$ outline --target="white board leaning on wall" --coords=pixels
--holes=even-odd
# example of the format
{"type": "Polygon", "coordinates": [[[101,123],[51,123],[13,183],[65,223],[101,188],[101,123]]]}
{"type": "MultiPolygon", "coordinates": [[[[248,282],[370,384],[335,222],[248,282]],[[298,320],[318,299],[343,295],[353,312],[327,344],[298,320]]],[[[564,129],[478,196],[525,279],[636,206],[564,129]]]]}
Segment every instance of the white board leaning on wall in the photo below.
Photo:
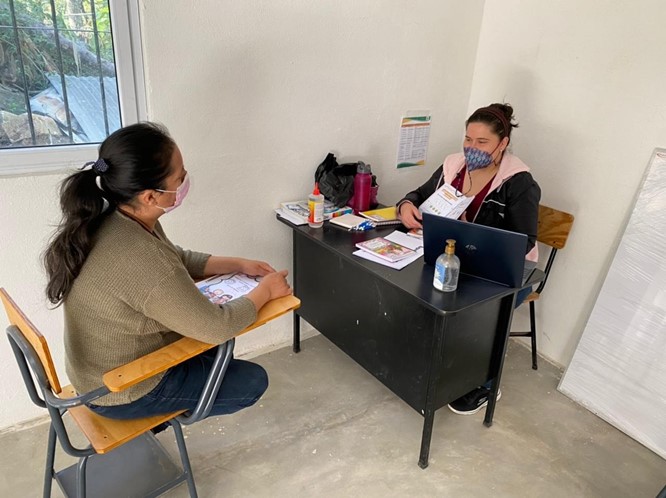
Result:
{"type": "Polygon", "coordinates": [[[632,213],[597,300],[571,362],[559,386],[560,391],[666,459],[666,308],[666,149],[655,149],[632,213]]]}

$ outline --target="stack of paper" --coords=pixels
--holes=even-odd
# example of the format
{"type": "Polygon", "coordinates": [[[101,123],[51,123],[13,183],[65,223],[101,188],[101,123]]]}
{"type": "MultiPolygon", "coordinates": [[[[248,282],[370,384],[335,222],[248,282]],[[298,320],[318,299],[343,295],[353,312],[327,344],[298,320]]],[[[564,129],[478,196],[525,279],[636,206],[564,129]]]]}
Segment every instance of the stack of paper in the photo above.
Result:
{"type": "MultiPolygon", "coordinates": [[[[300,201],[282,202],[279,208],[275,210],[278,215],[296,225],[303,225],[307,223],[309,213],[308,202],[304,200],[300,201]]],[[[352,208],[347,206],[340,208],[334,205],[331,201],[325,200],[324,205],[324,220],[328,220],[349,213],[353,212],[352,208]]]]}
{"type": "Polygon", "coordinates": [[[384,237],[385,239],[415,251],[413,254],[396,262],[391,262],[381,258],[366,251],[360,249],[352,253],[357,256],[389,267],[395,269],[400,270],[423,256],[423,251],[422,240],[409,236],[401,231],[395,231],[384,237]]]}
{"type": "Polygon", "coordinates": [[[334,224],[349,230],[357,230],[363,227],[375,228],[372,222],[365,218],[351,214],[345,214],[341,216],[330,219],[330,224],[334,224]]]}

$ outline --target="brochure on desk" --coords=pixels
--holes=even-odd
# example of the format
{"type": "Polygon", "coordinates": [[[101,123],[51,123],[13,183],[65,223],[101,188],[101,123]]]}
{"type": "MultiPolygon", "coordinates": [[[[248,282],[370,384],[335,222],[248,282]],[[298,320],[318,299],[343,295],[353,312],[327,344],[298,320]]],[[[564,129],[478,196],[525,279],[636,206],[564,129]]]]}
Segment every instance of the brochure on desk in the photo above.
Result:
{"type": "Polygon", "coordinates": [[[375,262],[394,269],[400,270],[419,259],[423,256],[423,241],[417,238],[411,237],[404,233],[396,230],[383,238],[406,247],[415,251],[413,255],[399,261],[393,263],[360,249],[354,252],[353,254],[364,259],[375,262]]]}
{"type": "Polygon", "coordinates": [[[245,295],[254,289],[261,280],[262,277],[255,276],[251,276],[241,273],[230,273],[232,274],[216,275],[196,283],[197,288],[212,302],[219,305],[245,295]]]}

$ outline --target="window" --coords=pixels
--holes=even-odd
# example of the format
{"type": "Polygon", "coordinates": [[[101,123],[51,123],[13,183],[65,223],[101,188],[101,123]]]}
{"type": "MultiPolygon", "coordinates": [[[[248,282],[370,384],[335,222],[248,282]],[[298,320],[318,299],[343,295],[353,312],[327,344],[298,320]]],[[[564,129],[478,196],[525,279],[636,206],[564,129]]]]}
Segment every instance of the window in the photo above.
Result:
{"type": "Polygon", "coordinates": [[[139,32],[137,0],[9,0],[0,4],[0,175],[52,171],[79,165],[96,158],[98,144],[119,127],[145,118],[145,102],[139,32]]]}

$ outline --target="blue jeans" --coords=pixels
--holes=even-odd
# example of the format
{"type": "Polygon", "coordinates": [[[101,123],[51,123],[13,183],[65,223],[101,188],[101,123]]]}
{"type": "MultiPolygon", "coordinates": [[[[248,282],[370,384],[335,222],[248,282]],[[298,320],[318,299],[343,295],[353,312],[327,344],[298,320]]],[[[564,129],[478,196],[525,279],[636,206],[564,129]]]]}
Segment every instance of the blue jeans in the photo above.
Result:
{"type": "MultiPolygon", "coordinates": [[[[180,410],[193,410],[197,404],[215,357],[216,348],[214,348],[169,369],[154,389],[139,399],[128,404],[111,406],[87,405],[94,411],[103,416],[118,419],[132,419],[162,414],[180,410]]],[[[232,358],[230,362],[209,416],[230,414],[252,405],[258,401],[268,387],[268,376],[263,367],[249,361],[237,360],[232,358]]]]}
{"type": "Polygon", "coordinates": [[[531,292],[532,292],[532,287],[530,286],[516,293],[516,299],[514,307],[514,309],[520,306],[531,292]]]}

